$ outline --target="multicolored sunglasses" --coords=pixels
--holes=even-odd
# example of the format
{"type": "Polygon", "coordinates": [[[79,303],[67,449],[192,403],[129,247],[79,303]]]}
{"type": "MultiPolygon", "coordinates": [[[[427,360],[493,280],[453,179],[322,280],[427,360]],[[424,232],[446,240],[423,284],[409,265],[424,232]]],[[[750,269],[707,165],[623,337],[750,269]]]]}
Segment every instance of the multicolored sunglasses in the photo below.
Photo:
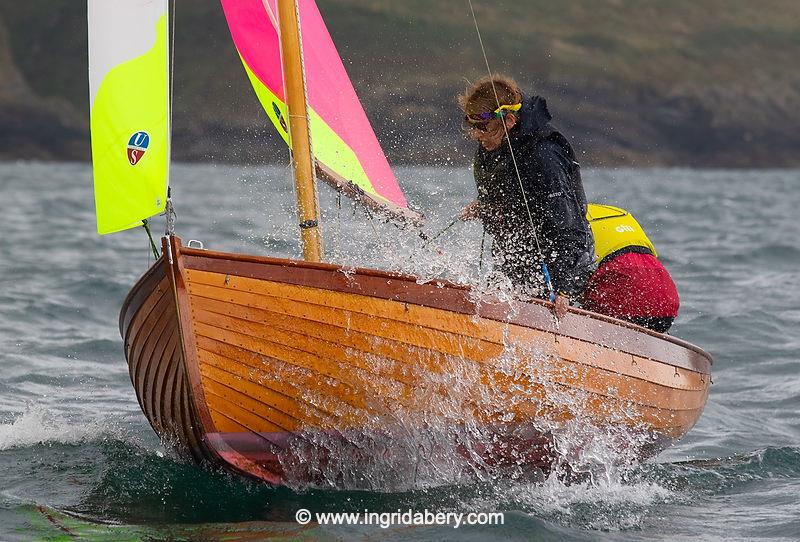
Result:
{"type": "Polygon", "coordinates": [[[502,118],[510,112],[517,112],[521,109],[522,103],[510,105],[502,105],[493,111],[491,112],[484,112],[473,115],[465,115],[465,121],[476,128],[480,129],[485,127],[488,122],[496,118],[502,118]]]}

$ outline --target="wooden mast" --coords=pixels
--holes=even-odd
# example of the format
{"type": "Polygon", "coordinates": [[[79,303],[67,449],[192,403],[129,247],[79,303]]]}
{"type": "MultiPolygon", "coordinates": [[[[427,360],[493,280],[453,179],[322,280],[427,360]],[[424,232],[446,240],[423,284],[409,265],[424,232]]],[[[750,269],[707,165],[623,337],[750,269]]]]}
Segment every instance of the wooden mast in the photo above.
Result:
{"type": "Polygon", "coordinates": [[[277,0],[278,8],[282,59],[287,100],[295,182],[304,259],[310,261],[319,262],[322,256],[321,237],[318,226],[319,210],[314,174],[314,159],[311,153],[310,133],[299,27],[297,0],[277,0]]]}

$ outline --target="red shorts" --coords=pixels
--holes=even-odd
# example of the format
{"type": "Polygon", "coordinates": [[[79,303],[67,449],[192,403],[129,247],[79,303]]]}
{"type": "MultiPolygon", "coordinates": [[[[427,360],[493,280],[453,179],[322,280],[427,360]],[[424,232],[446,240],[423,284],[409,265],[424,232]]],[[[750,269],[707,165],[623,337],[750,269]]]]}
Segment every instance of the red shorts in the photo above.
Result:
{"type": "Polygon", "coordinates": [[[669,274],[657,258],[649,254],[625,252],[602,264],[590,278],[585,291],[583,305],[588,310],[618,318],[634,321],[642,319],[673,319],[677,316],[679,307],[679,296],[675,285],[669,274]]]}

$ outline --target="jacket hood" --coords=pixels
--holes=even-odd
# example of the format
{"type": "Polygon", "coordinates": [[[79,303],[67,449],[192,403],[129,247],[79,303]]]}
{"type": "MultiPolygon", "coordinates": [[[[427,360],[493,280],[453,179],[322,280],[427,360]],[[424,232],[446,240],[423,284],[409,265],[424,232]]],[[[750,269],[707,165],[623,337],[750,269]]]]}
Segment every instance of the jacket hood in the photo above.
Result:
{"type": "Polygon", "coordinates": [[[518,137],[534,137],[541,138],[545,137],[554,131],[554,128],[549,124],[553,116],[549,113],[545,99],[539,96],[535,96],[531,97],[523,96],[522,108],[520,110],[520,118],[518,124],[518,137]]]}

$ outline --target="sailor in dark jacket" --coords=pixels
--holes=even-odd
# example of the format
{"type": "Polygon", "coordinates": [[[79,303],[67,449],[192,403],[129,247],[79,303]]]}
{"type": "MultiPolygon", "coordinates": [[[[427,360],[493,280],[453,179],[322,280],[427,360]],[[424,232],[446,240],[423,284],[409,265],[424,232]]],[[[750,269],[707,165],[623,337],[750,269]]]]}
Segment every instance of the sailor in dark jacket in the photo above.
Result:
{"type": "Polygon", "coordinates": [[[548,293],[543,280],[542,263],[546,263],[556,292],[565,294],[575,301],[581,297],[587,281],[594,269],[594,241],[586,217],[587,201],[582,184],[579,166],[569,142],[550,123],[551,117],[544,99],[538,96],[524,97],[512,79],[498,75],[477,82],[460,100],[465,113],[465,126],[470,137],[481,143],[473,160],[478,199],[463,210],[462,219],[479,218],[494,239],[493,253],[497,266],[515,285],[530,289],[537,295],[544,296],[548,293]]]}

